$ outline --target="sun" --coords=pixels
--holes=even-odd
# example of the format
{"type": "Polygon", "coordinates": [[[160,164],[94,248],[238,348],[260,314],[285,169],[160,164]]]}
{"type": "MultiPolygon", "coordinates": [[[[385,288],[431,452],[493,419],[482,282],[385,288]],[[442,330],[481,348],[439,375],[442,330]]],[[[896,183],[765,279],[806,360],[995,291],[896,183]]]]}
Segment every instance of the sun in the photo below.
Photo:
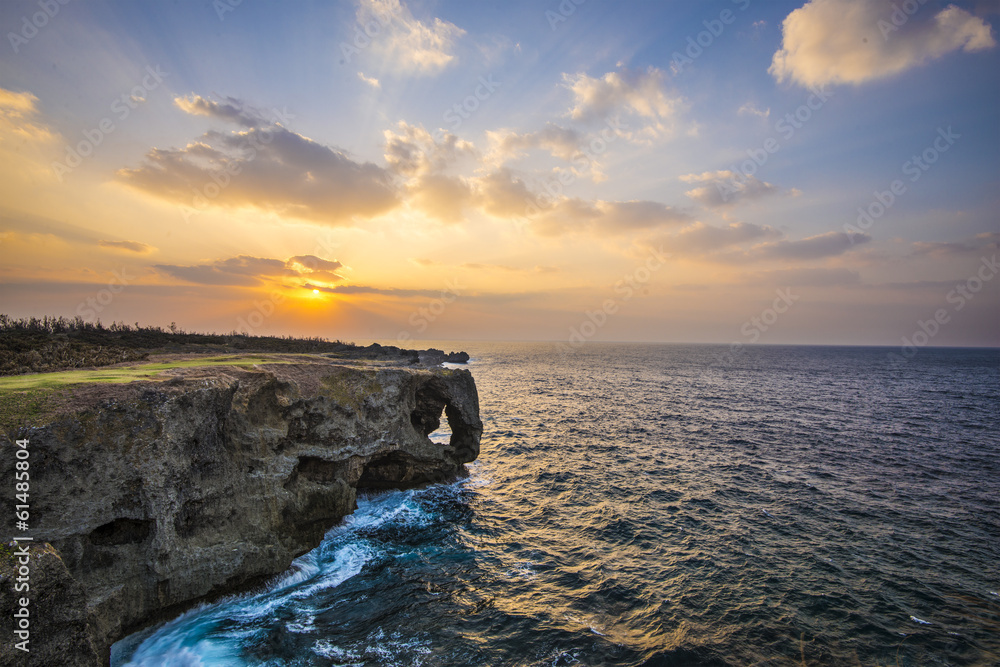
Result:
{"type": "Polygon", "coordinates": [[[317,289],[313,289],[312,291],[313,295],[319,295],[320,293],[321,292],[317,289]]]}

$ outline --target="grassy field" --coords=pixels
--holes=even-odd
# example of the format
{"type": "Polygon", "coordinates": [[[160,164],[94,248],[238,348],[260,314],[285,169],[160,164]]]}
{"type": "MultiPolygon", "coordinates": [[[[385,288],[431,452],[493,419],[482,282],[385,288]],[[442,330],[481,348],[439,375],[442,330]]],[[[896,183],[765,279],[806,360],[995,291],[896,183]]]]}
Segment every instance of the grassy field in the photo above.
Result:
{"type": "Polygon", "coordinates": [[[245,368],[255,365],[289,363],[284,360],[262,355],[235,354],[157,363],[151,363],[109,368],[52,372],[0,377],[0,429],[4,430],[43,423],[65,396],[70,385],[86,383],[127,383],[139,380],[156,380],[160,374],[170,369],[221,366],[234,366],[245,368]]]}
{"type": "Polygon", "coordinates": [[[160,363],[152,363],[121,367],[41,373],[0,377],[0,396],[15,392],[35,392],[58,389],[67,385],[85,383],[126,383],[138,380],[151,380],[167,369],[220,366],[232,366],[247,367],[257,364],[286,363],[289,362],[260,355],[227,355],[160,363]]]}

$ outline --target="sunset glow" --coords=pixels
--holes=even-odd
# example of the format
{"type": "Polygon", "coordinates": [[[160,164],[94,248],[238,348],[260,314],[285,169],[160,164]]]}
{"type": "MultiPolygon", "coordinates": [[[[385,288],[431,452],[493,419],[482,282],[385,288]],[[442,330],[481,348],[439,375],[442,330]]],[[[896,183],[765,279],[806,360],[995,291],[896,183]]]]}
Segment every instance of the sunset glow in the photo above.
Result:
{"type": "Polygon", "coordinates": [[[887,1],[656,3],[511,3],[487,7],[465,3],[361,0],[305,7],[232,3],[70,3],[33,32],[27,28],[37,3],[5,2],[0,15],[8,40],[0,60],[0,249],[3,310],[15,316],[54,314],[228,331],[258,317],[255,332],[355,339],[567,339],[585,325],[592,340],[897,344],[941,308],[959,325],[942,327],[933,344],[996,345],[999,297],[993,277],[1000,229],[997,179],[999,70],[995,14],[983,3],[925,4],[902,21],[887,1]],[[751,324],[786,289],[795,303],[771,327],[751,324]],[[983,280],[958,309],[957,288],[983,280]],[[614,316],[594,315],[610,300],[614,316]]]}

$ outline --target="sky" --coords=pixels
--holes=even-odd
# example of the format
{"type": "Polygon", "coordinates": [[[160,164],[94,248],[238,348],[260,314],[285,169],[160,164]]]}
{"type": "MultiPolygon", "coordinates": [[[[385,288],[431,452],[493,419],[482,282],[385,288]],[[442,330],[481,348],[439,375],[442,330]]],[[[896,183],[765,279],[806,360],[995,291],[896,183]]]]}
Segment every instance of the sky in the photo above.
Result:
{"type": "Polygon", "coordinates": [[[181,0],[159,3],[7,0],[0,10],[0,311],[16,317],[52,315],[179,327],[186,330],[317,336],[345,340],[552,340],[578,346],[590,341],[883,345],[1000,346],[1000,168],[1000,51],[997,47],[1000,2],[857,0],[672,2],[377,0],[285,3],[261,0],[181,0]]]}

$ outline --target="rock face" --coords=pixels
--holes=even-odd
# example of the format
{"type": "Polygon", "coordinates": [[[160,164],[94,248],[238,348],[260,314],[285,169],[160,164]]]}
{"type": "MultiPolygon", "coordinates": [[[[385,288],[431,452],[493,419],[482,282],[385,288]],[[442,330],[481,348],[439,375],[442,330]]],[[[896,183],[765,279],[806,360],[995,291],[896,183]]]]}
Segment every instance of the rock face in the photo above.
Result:
{"type": "MultiPolygon", "coordinates": [[[[355,509],[356,490],[407,487],[456,477],[478,454],[482,427],[475,384],[467,370],[356,367],[321,362],[259,365],[250,371],[227,367],[179,370],[173,380],[92,387],[91,403],[44,426],[20,433],[30,441],[32,534],[43,570],[32,582],[32,598],[36,605],[31,664],[79,664],[108,663],[110,644],[132,632],[180,612],[196,602],[239,590],[287,569],[292,559],[317,546],[326,531],[355,509]],[[62,600],[60,618],[76,619],[78,631],[50,632],[40,601],[45,596],[62,600]],[[427,436],[439,427],[443,412],[453,430],[449,443],[434,443],[427,436]],[[34,662],[36,651],[64,651],[65,660],[34,662]]],[[[5,456],[0,479],[12,480],[14,456],[5,456]]]]}

